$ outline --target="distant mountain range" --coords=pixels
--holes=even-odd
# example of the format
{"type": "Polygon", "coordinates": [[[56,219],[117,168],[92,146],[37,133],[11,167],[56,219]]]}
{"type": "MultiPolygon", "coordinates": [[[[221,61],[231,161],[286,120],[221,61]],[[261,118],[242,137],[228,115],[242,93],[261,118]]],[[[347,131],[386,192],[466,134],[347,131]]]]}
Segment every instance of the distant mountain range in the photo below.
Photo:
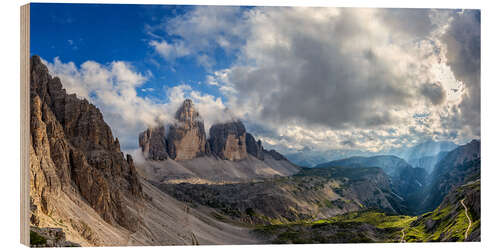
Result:
{"type": "MultiPolygon", "coordinates": [[[[375,152],[359,150],[344,149],[319,151],[308,149],[309,148],[293,153],[284,154],[290,161],[300,166],[309,167],[313,167],[319,164],[331,161],[343,159],[355,156],[362,156],[366,157],[380,155],[393,155],[405,160],[412,165],[421,158],[430,157],[434,157],[441,152],[449,152],[458,146],[451,141],[437,141],[429,140],[422,143],[409,147],[404,147],[380,151],[381,152],[375,152]]],[[[422,167],[421,165],[413,167],[422,167]]]]}
{"type": "Polygon", "coordinates": [[[376,154],[367,151],[355,150],[341,150],[343,149],[335,150],[329,150],[323,151],[317,150],[313,150],[306,148],[306,149],[293,153],[284,154],[290,161],[299,166],[306,167],[313,167],[319,164],[331,161],[336,160],[342,159],[354,156],[372,156],[376,154]]]}
{"type": "Polygon", "coordinates": [[[448,151],[442,151],[437,154],[432,156],[425,156],[418,158],[412,158],[408,160],[408,163],[413,166],[425,169],[427,173],[432,173],[436,164],[442,159],[450,152],[448,151]]]}
{"type": "Polygon", "coordinates": [[[424,157],[429,157],[438,155],[441,152],[449,152],[459,146],[450,141],[437,141],[429,140],[424,142],[408,148],[404,147],[402,148],[390,150],[386,153],[397,156],[406,160],[409,161],[412,159],[416,159],[424,157]]]}
{"type": "Polygon", "coordinates": [[[394,199],[394,192],[399,189],[396,184],[398,179],[408,175],[407,180],[418,179],[406,170],[414,169],[402,159],[394,156],[352,157],[319,165],[314,168],[309,168],[303,171],[329,178],[352,178],[353,182],[356,178],[380,178],[373,175],[376,170],[383,171],[393,177],[390,185],[391,191],[381,189],[389,204],[398,210],[397,216],[388,212],[379,205],[360,210],[354,210],[331,218],[309,223],[273,224],[255,230],[259,235],[270,243],[313,243],[378,242],[428,242],[451,241],[481,241],[481,200],[480,161],[481,157],[480,141],[474,140],[447,153],[442,153],[434,169],[427,177],[427,182],[417,190],[409,193],[403,198],[394,199]]]}
{"type": "Polygon", "coordinates": [[[362,157],[352,157],[321,164],[318,165],[314,168],[323,168],[327,167],[340,166],[353,168],[368,167],[373,167],[382,169],[391,179],[391,187],[398,196],[402,198],[402,203],[407,206],[407,212],[410,213],[415,209],[406,202],[412,195],[420,192],[424,189],[427,179],[427,172],[422,168],[415,168],[410,165],[404,160],[398,157],[389,155],[380,155],[382,156],[362,157]]]}

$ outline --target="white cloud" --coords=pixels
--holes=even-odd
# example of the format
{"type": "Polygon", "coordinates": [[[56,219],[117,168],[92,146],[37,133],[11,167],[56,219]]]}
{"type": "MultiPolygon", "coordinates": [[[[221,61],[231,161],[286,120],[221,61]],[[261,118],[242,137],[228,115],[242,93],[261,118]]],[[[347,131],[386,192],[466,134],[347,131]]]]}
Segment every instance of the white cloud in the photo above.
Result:
{"type": "Polygon", "coordinates": [[[156,89],[152,88],[142,88],[141,91],[144,92],[152,92],[156,89]]]}
{"type": "Polygon", "coordinates": [[[216,45],[226,49],[239,49],[243,40],[241,39],[245,32],[245,27],[241,21],[245,17],[243,9],[238,7],[214,6],[197,6],[185,14],[168,20],[163,27],[167,34],[180,37],[189,42],[187,46],[195,51],[207,51],[213,49],[216,45]]]}
{"type": "Polygon", "coordinates": [[[210,75],[208,75],[206,79],[206,83],[210,85],[217,86],[219,86],[219,83],[217,81],[214,76],[210,75]]]}
{"type": "MultiPolygon", "coordinates": [[[[460,18],[451,10],[357,9],[315,8],[280,8],[261,7],[247,10],[234,26],[244,30],[240,37],[238,60],[229,67],[207,76],[206,82],[219,88],[228,100],[227,104],[235,114],[258,127],[255,133],[269,142],[281,141],[296,148],[307,147],[318,149],[345,148],[346,144],[362,149],[379,150],[428,139],[450,139],[460,143],[478,136],[469,126],[479,129],[478,121],[468,121],[460,116],[461,105],[468,92],[462,81],[455,78],[454,65],[463,66],[457,63],[449,65],[449,45],[442,41],[454,19],[460,18]],[[429,113],[425,118],[414,116],[423,113],[429,113]],[[455,119],[463,119],[459,124],[455,119]]],[[[214,31],[220,26],[207,27],[206,22],[197,26],[193,18],[178,17],[182,20],[189,20],[189,30],[197,30],[202,27],[214,31]]],[[[223,12],[214,13],[210,8],[202,15],[203,9],[198,8],[195,16],[215,15],[222,20],[228,19],[223,12]]],[[[179,34],[185,41],[192,42],[192,36],[179,34]]],[[[479,115],[479,108],[469,111],[479,115]]],[[[473,100],[478,100],[480,96],[476,92],[473,100]]],[[[462,62],[468,59],[460,57],[457,61],[462,62]]]]}
{"type": "Polygon", "coordinates": [[[194,90],[188,85],[181,84],[173,87],[165,88],[164,102],[153,101],[147,97],[141,97],[137,95],[137,90],[144,91],[152,91],[152,88],[140,88],[148,80],[145,74],[136,72],[130,64],[122,61],[115,61],[105,65],[92,61],[86,61],[78,67],[72,62],[62,62],[57,57],[51,62],[44,61],[52,75],[60,78],[64,88],[70,93],[75,93],[81,98],[86,98],[100,109],[106,122],[110,125],[114,135],[118,137],[123,149],[132,150],[138,147],[137,135],[149,126],[161,124],[172,123],[175,112],[181,104],[185,98],[191,98],[204,117],[207,131],[211,124],[229,119],[224,113],[225,107],[221,99],[194,90]]]}
{"type": "Polygon", "coordinates": [[[245,17],[243,9],[239,7],[213,6],[195,6],[185,14],[171,18],[161,25],[155,27],[150,25],[146,26],[148,34],[154,39],[148,43],[164,59],[172,63],[178,58],[192,56],[198,64],[208,70],[214,66],[215,62],[214,57],[216,49],[221,49],[227,52],[234,51],[240,48],[244,41],[242,36],[246,33],[246,26],[242,23],[238,21],[245,17]],[[162,36],[152,33],[152,30],[166,34],[162,36]]]}
{"type": "Polygon", "coordinates": [[[196,59],[197,59],[197,63],[207,69],[208,69],[212,68],[215,63],[215,60],[211,57],[206,54],[202,54],[198,55],[196,59]]]}
{"type": "Polygon", "coordinates": [[[184,42],[180,41],[175,42],[170,44],[167,42],[163,40],[161,41],[153,40],[149,42],[149,45],[153,47],[157,53],[161,55],[164,59],[168,61],[172,61],[176,59],[177,58],[186,56],[190,54],[191,53],[189,49],[185,46],[184,42]]]}
{"type": "Polygon", "coordinates": [[[192,98],[205,120],[206,130],[212,124],[236,117],[244,119],[248,129],[269,146],[280,147],[290,152],[306,148],[317,150],[347,148],[375,151],[415,143],[428,139],[453,140],[458,144],[479,136],[479,79],[480,59],[478,53],[480,34],[478,12],[466,11],[461,14],[451,10],[315,8],[262,7],[252,8],[209,6],[197,6],[182,15],[167,20],[162,26],[165,37],[156,35],[148,43],[161,57],[172,63],[183,57],[189,57],[208,71],[205,83],[219,89],[225,100],[193,90],[189,85],[182,84],[165,90],[165,104],[137,96],[136,90],[149,91],[141,87],[149,75],[135,72],[129,64],[119,62],[103,65],[90,61],[77,67],[71,62],[63,63],[56,58],[50,67],[63,78],[65,87],[83,97],[88,98],[100,108],[113,128],[119,128],[119,136],[136,139],[137,132],[158,119],[167,122],[185,97],[192,98]],[[220,49],[237,57],[229,67],[213,72],[215,51],[220,49]],[[233,113],[226,112],[227,106],[233,113]]]}

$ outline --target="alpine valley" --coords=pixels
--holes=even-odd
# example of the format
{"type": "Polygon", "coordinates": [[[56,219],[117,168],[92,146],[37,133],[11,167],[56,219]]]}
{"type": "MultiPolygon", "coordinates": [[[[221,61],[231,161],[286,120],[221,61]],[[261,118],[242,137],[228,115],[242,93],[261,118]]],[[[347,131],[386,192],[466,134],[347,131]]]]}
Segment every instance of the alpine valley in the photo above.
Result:
{"type": "Polygon", "coordinates": [[[194,102],[186,98],[176,111],[174,122],[144,129],[137,137],[144,160],[139,161],[123,153],[118,139],[114,137],[100,110],[89,101],[67,93],[58,77],[52,77],[39,56],[32,56],[30,80],[30,227],[31,246],[63,246],[184,245],[231,244],[391,242],[480,241],[480,179],[481,149],[479,140],[473,140],[462,146],[447,142],[432,142],[399,151],[332,159],[322,157],[320,162],[303,158],[311,167],[300,166],[275,150],[263,147],[263,143],[249,132],[242,121],[238,119],[216,124],[205,130],[205,123],[194,102]]]}

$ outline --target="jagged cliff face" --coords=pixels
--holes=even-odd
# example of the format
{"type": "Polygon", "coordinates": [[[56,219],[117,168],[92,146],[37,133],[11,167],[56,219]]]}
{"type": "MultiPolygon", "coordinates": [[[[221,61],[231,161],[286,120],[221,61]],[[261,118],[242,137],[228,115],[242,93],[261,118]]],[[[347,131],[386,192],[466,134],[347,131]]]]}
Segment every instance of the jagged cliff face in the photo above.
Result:
{"type": "Polygon", "coordinates": [[[252,134],[248,133],[246,133],[246,136],[245,141],[248,154],[252,155],[258,159],[260,160],[264,160],[264,150],[261,141],[256,141],[252,134]]]}
{"type": "Polygon", "coordinates": [[[153,128],[149,128],[143,132],[139,136],[139,144],[145,157],[145,158],[155,160],[164,160],[168,159],[168,155],[166,142],[165,127],[163,126],[153,128]]]}
{"type": "Polygon", "coordinates": [[[265,150],[260,140],[256,141],[252,135],[247,132],[243,122],[236,120],[213,125],[209,130],[210,138],[206,140],[203,123],[191,100],[186,99],[176,113],[177,122],[168,126],[166,138],[164,127],[149,128],[139,135],[139,144],[147,161],[141,163],[138,167],[140,174],[148,181],[176,183],[180,182],[201,183],[220,183],[259,180],[276,176],[289,176],[298,172],[300,168],[290,162],[281,154],[273,150],[265,150]]]}
{"type": "Polygon", "coordinates": [[[30,172],[31,182],[30,196],[36,209],[33,213],[32,223],[37,221],[36,214],[56,215],[58,211],[58,197],[64,192],[70,197],[80,197],[102,217],[108,223],[122,226],[127,229],[134,231],[139,223],[139,218],[123,207],[123,199],[139,200],[143,199],[142,190],[134,164],[130,154],[125,158],[121,151],[119,141],[113,137],[110,127],[104,122],[101,112],[86,100],[82,100],[73,95],[67,95],[58,78],[52,78],[38,56],[32,56],[31,61],[30,97],[31,101],[30,108],[31,113],[30,128],[31,137],[30,158],[30,172]]]}
{"type": "Polygon", "coordinates": [[[210,129],[210,137],[209,142],[211,150],[215,155],[222,159],[235,161],[244,159],[248,157],[246,143],[246,131],[244,126],[241,121],[235,121],[231,122],[213,125],[210,129]]]}
{"type": "Polygon", "coordinates": [[[169,159],[178,160],[190,160],[200,157],[213,155],[222,160],[237,161],[246,159],[251,155],[264,162],[266,156],[277,161],[286,160],[284,156],[274,150],[265,150],[262,145],[261,141],[256,141],[254,137],[249,133],[247,133],[244,124],[239,120],[226,122],[213,125],[209,130],[210,138],[206,139],[203,120],[195,108],[192,100],[186,99],[176,112],[176,120],[175,124],[168,125],[168,132],[166,136],[164,126],[150,128],[139,134],[139,144],[146,159],[157,161],[161,161],[169,159]]]}
{"type": "Polygon", "coordinates": [[[427,188],[425,198],[422,203],[422,208],[424,212],[430,211],[438,206],[446,195],[455,188],[468,182],[480,178],[481,154],[481,148],[480,141],[476,140],[472,140],[472,141],[453,150],[447,154],[441,161],[437,163],[431,176],[430,184],[427,188]]]}
{"type": "Polygon", "coordinates": [[[204,124],[199,114],[195,109],[192,101],[188,99],[184,101],[181,107],[177,111],[175,117],[178,123],[170,125],[167,137],[167,150],[170,157],[175,160],[186,160],[205,155],[209,153],[209,147],[207,143],[206,136],[204,128],[204,124]]]}

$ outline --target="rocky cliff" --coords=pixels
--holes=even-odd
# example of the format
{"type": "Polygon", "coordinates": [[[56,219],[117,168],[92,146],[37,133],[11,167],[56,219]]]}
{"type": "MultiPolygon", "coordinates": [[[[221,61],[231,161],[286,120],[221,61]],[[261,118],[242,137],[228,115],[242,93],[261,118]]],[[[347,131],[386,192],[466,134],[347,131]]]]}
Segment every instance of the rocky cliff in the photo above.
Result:
{"type": "Polygon", "coordinates": [[[153,128],[149,128],[143,132],[139,136],[139,144],[145,157],[145,158],[153,160],[164,160],[168,159],[168,156],[166,140],[165,127],[163,126],[153,128]]]}
{"type": "Polygon", "coordinates": [[[51,77],[46,67],[38,56],[33,56],[31,60],[30,97],[31,102],[30,107],[31,116],[30,127],[31,138],[30,157],[30,194],[33,204],[37,208],[32,214],[32,222],[36,227],[37,216],[45,215],[56,216],[61,208],[58,198],[64,193],[75,199],[82,199],[102,217],[108,223],[121,226],[131,231],[135,230],[140,222],[138,217],[123,206],[123,199],[136,200],[143,200],[142,190],[132,158],[128,154],[126,158],[121,151],[119,141],[113,137],[111,130],[104,121],[101,112],[86,100],[80,99],[75,95],[68,95],[63,88],[60,79],[51,77]]]}
{"type": "Polygon", "coordinates": [[[209,142],[211,150],[216,156],[222,159],[234,161],[235,160],[240,160],[248,157],[246,143],[246,131],[244,125],[240,120],[232,122],[217,124],[213,125],[210,129],[210,137],[209,142]]]}
{"type": "Polygon", "coordinates": [[[170,157],[175,160],[187,160],[206,155],[210,152],[209,146],[207,143],[203,120],[195,109],[191,100],[186,99],[177,111],[175,116],[176,120],[176,123],[169,126],[169,131],[167,137],[167,150],[170,157]]]}
{"type": "Polygon", "coordinates": [[[169,124],[167,136],[163,126],[149,128],[143,132],[139,134],[139,144],[146,159],[156,161],[161,161],[169,159],[176,160],[194,160],[192,159],[208,156],[214,156],[219,159],[233,161],[237,161],[247,159],[250,154],[263,162],[266,156],[271,159],[278,161],[288,161],[283,155],[274,150],[265,150],[262,145],[261,141],[256,141],[252,134],[248,133],[243,123],[239,120],[220,123],[213,125],[209,131],[210,136],[207,141],[206,137],[203,120],[190,99],[186,99],[177,111],[175,116],[176,120],[174,124],[169,124]]]}
{"type": "Polygon", "coordinates": [[[251,134],[247,132],[246,135],[245,141],[248,154],[252,155],[258,159],[260,160],[264,160],[264,150],[262,145],[261,140],[256,141],[252,134],[251,134]]]}
{"type": "Polygon", "coordinates": [[[472,141],[453,150],[447,154],[442,160],[437,163],[431,175],[430,183],[426,190],[425,197],[422,203],[422,211],[425,212],[433,210],[442,202],[444,197],[452,190],[472,180],[479,179],[480,177],[481,151],[480,141],[476,140],[472,140],[472,141]]]}
{"type": "Polygon", "coordinates": [[[419,206],[420,200],[414,197],[414,196],[424,190],[425,187],[427,174],[423,168],[415,168],[410,165],[404,160],[398,157],[390,155],[380,155],[382,156],[362,157],[352,157],[345,159],[338,160],[318,165],[317,168],[322,168],[332,166],[361,167],[379,167],[390,177],[393,190],[401,197],[405,200],[406,206],[412,211],[414,206],[419,206]]]}
{"type": "Polygon", "coordinates": [[[206,140],[203,121],[191,100],[186,99],[177,111],[175,124],[168,124],[167,137],[163,127],[149,128],[139,135],[139,144],[147,161],[138,166],[141,175],[150,181],[174,183],[180,182],[201,183],[215,183],[238,182],[269,178],[276,176],[287,176],[297,173],[300,168],[291,163],[282,155],[274,150],[265,150],[260,140],[258,141],[247,131],[242,121],[233,119],[232,121],[215,124],[209,130],[210,138],[206,140]]]}

